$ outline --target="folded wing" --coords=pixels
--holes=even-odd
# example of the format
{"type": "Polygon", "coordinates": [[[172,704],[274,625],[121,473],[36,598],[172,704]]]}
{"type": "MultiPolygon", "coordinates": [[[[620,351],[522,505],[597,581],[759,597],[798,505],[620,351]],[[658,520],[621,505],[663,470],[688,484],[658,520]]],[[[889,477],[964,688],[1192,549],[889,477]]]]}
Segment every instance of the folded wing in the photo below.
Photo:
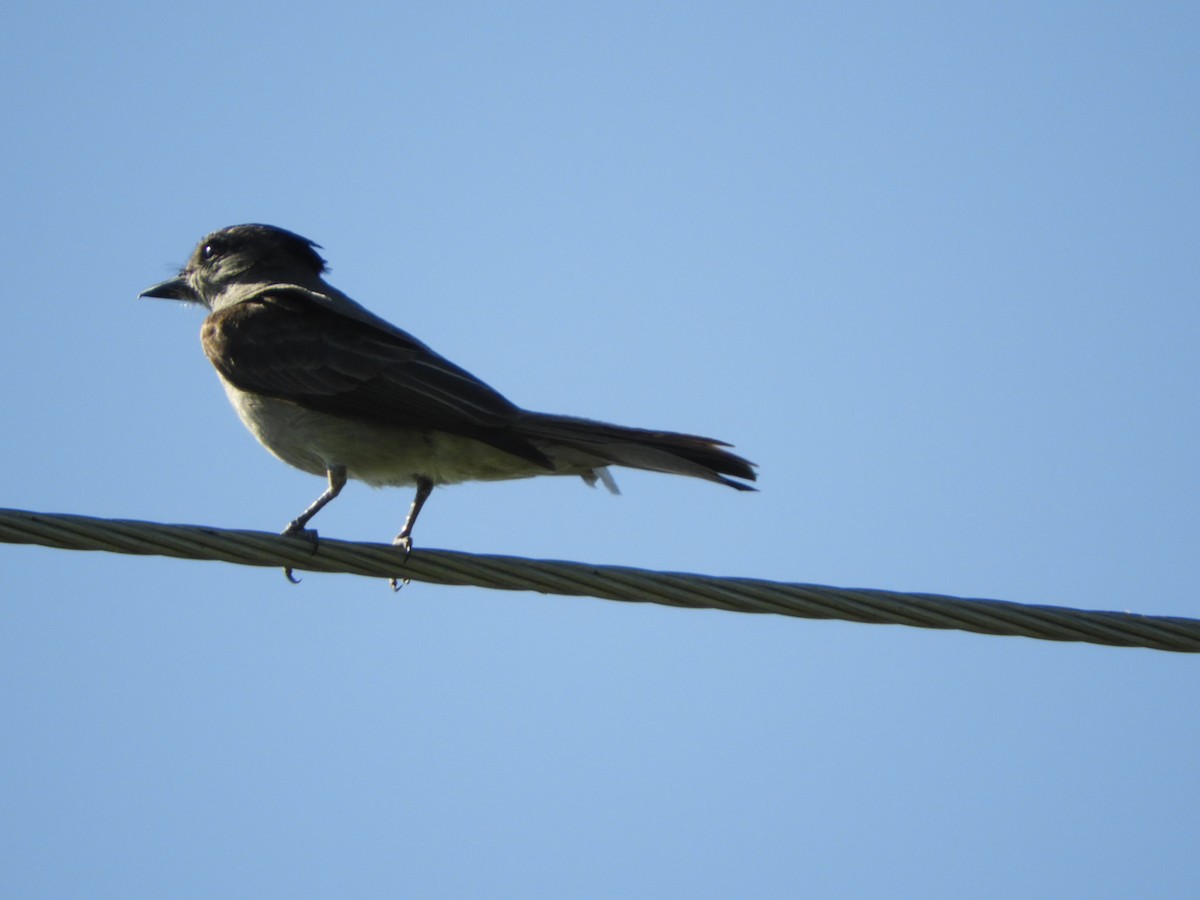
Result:
{"type": "Polygon", "coordinates": [[[310,409],[350,418],[407,428],[440,431],[473,438],[552,470],[552,463],[538,448],[511,429],[522,411],[492,388],[395,327],[385,330],[312,301],[306,290],[275,287],[208,316],[201,334],[205,353],[227,381],[242,390],[285,400],[310,409]]]}

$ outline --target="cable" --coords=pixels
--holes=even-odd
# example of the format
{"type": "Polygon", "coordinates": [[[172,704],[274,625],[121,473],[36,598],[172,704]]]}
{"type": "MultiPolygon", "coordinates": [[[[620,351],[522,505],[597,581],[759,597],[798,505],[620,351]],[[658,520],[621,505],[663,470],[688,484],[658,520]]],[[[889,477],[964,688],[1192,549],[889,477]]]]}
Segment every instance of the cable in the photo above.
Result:
{"type": "Polygon", "coordinates": [[[317,547],[300,537],[286,537],[269,533],[0,509],[0,542],[34,544],[58,548],[162,556],[426,582],[664,604],[674,606],[943,629],[1182,652],[1200,652],[1200,620],[940,596],[654,571],[623,567],[418,549],[407,559],[392,545],[321,539],[317,547]]]}

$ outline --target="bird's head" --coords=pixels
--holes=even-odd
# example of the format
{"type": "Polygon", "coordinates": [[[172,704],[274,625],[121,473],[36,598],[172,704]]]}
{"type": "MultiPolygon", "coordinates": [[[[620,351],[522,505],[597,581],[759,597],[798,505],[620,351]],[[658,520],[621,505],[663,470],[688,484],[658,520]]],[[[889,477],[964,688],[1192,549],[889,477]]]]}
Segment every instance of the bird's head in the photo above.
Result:
{"type": "Polygon", "coordinates": [[[180,300],[201,304],[211,310],[227,302],[234,302],[242,292],[235,289],[279,282],[306,285],[318,284],[326,264],[316,250],[319,245],[295,233],[273,226],[258,224],[243,224],[220,229],[203,238],[176,277],[148,288],[138,296],[180,300]]]}

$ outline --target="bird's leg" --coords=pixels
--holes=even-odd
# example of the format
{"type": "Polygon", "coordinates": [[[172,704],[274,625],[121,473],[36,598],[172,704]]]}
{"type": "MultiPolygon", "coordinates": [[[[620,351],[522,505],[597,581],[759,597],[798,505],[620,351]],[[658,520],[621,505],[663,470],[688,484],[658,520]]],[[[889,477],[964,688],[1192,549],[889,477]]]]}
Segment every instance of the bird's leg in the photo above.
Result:
{"type": "Polygon", "coordinates": [[[286,535],[304,535],[316,539],[316,532],[305,528],[308,522],[333,499],[338,495],[345,485],[347,479],[345,467],[340,465],[332,465],[327,468],[328,487],[306,510],[288,524],[282,533],[286,535]]]}
{"type": "Polygon", "coordinates": [[[411,533],[416,520],[423,506],[431,494],[433,487],[433,481],[426,477],[418,477],[416,483],[417,491],[405,521],[400,532],[392,542],[403,549],[406,559],[412,548],[411,533]]]}
{"type": "MultiPolygon", "coordinates": [[[[346,483],[347,478],[345,466],[339,465],[329,465],[327,469],[328,487],[306,510],[288,524],[281,534],[291,536],[303,536],[311,541],[315,552],[318,542],[318,532],[306,528],[307,523],[325,506],[340,493],[346,483]]],[[[290,567],[285,567],[284,572],[290,582],[298,583],[298,579],[294,578],[290,567]]]]}
{"type": "MultiPolygon", "coordinates": [[[[400,531],[392,543],[403,550],[405,562],[411,552],[412,546],[411,533],[416,520],[423,506],[431,494],[433,487],[433,481],[426,477],[418,476],[416,481],[417,491],[405,521],[400,531]]],[[[401,580],[393,577],[390,581],[393,590],[398,591],[403,583],[407,583],[408,579],[401,580]]]]}

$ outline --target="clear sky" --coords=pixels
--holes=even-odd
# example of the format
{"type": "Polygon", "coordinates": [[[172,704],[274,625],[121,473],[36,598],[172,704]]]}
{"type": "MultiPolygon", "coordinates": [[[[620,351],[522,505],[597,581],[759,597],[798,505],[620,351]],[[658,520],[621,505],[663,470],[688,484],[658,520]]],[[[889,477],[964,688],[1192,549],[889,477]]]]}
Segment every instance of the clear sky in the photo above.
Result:
{"type": "MultiPolygon", "coordinates": [[[[322,243],[334,284],[530,408],[714,435],[760,464],[761,494],[621,469],[619,498],[569,479],[453,487],[435,493],[416,532],[417,546],[1200,617],[1200,165],[1200,7],[1193,3],[605,3],[303,4],[216,1],[203,4],[16,4],[0,32],[0,224],[8,305],[0,340],[3,507],[278,531],[323,485],[263,452],[236,419],[199,347],[200,311],[135,295],[175,271],[206,231],[249,220],[279,224],[322,243]]],[[[309,574],[295,587],[274,570],[0,545],[0,895],[8,897],[1193,897],[1200,870],[1200,660],[1161,652],[414,585],[394,596],[383,581],[309,574]]],[[[353,485],[314,522],[326,536],[385,541],[398,529],[411,495],[353,485]]]]}

